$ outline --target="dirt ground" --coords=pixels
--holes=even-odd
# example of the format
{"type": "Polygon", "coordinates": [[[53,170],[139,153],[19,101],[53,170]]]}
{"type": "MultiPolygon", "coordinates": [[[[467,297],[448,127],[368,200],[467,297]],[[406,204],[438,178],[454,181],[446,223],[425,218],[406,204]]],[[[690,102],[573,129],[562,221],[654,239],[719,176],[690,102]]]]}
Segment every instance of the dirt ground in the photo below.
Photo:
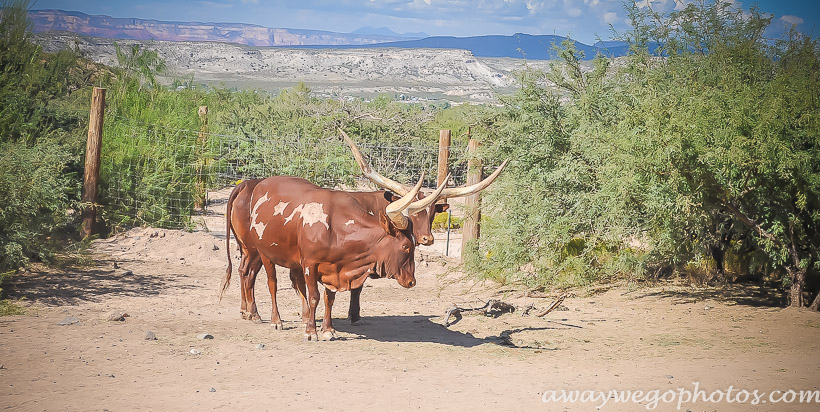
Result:
{"type": "MultiPolygon", "coordinates": [[[[720,289],[671,285],[617,285],[601,292],[579,291],[567,298],[559,309],[541,318],[532,315],[552,304],[555,294],[526,295],[522,289],[478,282],[460,272],[454,259],[441,254],[441,243],[417,252],[417,287],[404,289],[391,279],[368,280],[362,295],[363,324],[353,326],[346,319],[349,293],[338,294],[332,318],[341,338],[335,341],[303,342],[298,297],[289,287],[280,286],[279,305],[287,329],[279,332],[270,327],[270,299],[265,281],[257,282],[255,294],[265,323],[256,324],[240,319],[237,276],[221,302],[217,294],[226,269],[225,231],[216,208],[207,222],[208,229],[192,232],[139,228],[93,244],[94,264],[60,269],[34,267],[13,280],[12,297],[24,298],[27,314],[0,318],[0,408],[16,411],[247,410],[403,411],[408,410],[495,411],[568,410],[640,411],[652,406],[647,398],[634,403],[610,399],[599,409],[601,402],[542,402],[545,390],[695,391],[695,383],[709,394],[716,390],[779,391],[820,390],[820,315],[804,310],[780,309],[781,294],[760,286],[746,285],[720,289]],[[451,305],[478,306],[492,297],[518,306],[517,312],[493,318],[471,313],[446,328],[442,316],[451,305]],[[124,321],[107,321],[112,312],[128,313],[124,321]],[[148,330],[155,334],[157,340],[146,340],[148,330]],[[213,339],[198,339],[201,333],[211,334],[213,339]],[[528,317],[520,312],[534,304],[528,317]]],[[[657,404],[654,410],[711,411],[817,411],[820,404],[777,403],[684,402],[678,410],[677,401],[657,404]]],[[[285,271],[279,271],[280,285],[290,285],[285,271]]],[[[237,267],[238,249],[230,249],[237,267]]]]}

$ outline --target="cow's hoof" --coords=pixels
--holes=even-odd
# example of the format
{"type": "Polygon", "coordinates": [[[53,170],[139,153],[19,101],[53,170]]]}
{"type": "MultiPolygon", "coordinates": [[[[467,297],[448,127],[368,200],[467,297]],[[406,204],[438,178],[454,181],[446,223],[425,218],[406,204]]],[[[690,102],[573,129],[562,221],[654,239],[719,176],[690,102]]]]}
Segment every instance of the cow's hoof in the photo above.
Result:
{"type": "Polygon", "coordinates": [[[324,331],[322,335],[323,340],[330,341],[336,340],[337,338],[335,330],[330,330],[332,331],[324,331]]]}
{"type": "Polygon", "coordinates": [[[313,333],[305,333],[304,336],[304,340],[307,341],[314,341],[318,342],[319,341],[318,334],[315,332],[311,332],[313,333]]]}
{"type": "Polygon", "coordinates": [[[251,318],[250,314],[249,313],[245,311],[241,311],[240,314],[242,319],[245,320],[250,320],[251,318]]]}
{"type": "Polygon", "coordinates": [[[250,318],[251,321],[256,324],[259,324],[263,323],[261,317],[257,314],[252,314],[250,318]]]}
{"type": "Polygon", "coordinates": [[[272,328],[275,330],[284,330],[284,325],[282,321],[280,321],[278,322],[272,323],[272,328]]]}
{"type": "Polygon", "coordinates": [[[360,319],[352,320],[351,321],[351,325],[358,326],[366,325],[369,323],[363,319],[359,318],[360,319]]]}

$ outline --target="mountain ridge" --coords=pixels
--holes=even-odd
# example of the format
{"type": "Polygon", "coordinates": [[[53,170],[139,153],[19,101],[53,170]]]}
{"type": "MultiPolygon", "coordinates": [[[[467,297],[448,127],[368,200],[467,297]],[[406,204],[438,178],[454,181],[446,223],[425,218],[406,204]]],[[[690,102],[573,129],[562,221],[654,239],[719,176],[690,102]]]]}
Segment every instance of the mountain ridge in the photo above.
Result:
{"type": "Polygon", "coordinates": [[[212,41],[257,46],[339,45],[360,45],[390,41],[407,40],[403,37],[346,33],[317,30],[280,28],[271,28],[258,25],[242,23],[184,22],[131,18],[121,18],[102,15],[91,15],[80,12],[50,9],[46,10],[31,10],[27,13],[33,24],[35,32],[64,31],[95,37],[118,39],[178,41],[212,41]]]}
{"type": "MultiPolygon", "coordinates": [[[[397,48],[454,49],[467,50],[477,57],[504,57],[535,60],[548,60],[556,58],[557,53],[552,46],[562,44],[566,37],[554,35],[534,35],[522,33],[511,35],[491,35],[462,37],[450,36],[433,36],[421,38],[401,37],[409,35],[421,35],[425,33],[407,33],[400,35],[385,27],[375,29],[366,27],[350,33],[340,33],[318,30],[279,28],[272,28],[251,24],[237,23],[187,22],[166,21],[132,18],[120,18],[50,9],[28,11],[36,32],[69,32],[87,36],[114,39],[232,43],[260,47],[329,48],[397,48]],[[361,30],[395,34],[395,35],[356,33],[361,30]]],[[[590,45],[573,40],[576,48],[582,52],[587,60],[601,54],[612,57],[622,56],[629,51],[624,42],[616,41],[605,41],[590,45]]]]}

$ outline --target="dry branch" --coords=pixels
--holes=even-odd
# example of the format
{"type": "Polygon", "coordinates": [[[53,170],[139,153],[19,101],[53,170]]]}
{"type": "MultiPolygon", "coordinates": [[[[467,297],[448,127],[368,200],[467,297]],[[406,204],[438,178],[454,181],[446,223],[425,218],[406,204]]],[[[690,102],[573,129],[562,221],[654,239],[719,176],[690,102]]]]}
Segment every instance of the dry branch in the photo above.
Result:
{"type": "Polygon", "coordinates": [[[484,305],[480,307],[468,308],[462,308],[455,305],[446,312],[444,318],[444,326],[448,326],[457,322],[462,318],[462,312],[469,312],[483,310],[485,316],[492,317],[497,317],[505,313],[511,313],[515,311],[515,306],[495,299],[491,299],[484,305]],[[449,321],[452,316],[456,319],[452,322],[449,321]]]}
{"type": "Polygon", "coordinates": [[[567,294],[563,294],[555,301],[544,311],[536,316],[538,317],[542,317],[546,315],[557,308],[564,300],[567,296],[567,294]]]}

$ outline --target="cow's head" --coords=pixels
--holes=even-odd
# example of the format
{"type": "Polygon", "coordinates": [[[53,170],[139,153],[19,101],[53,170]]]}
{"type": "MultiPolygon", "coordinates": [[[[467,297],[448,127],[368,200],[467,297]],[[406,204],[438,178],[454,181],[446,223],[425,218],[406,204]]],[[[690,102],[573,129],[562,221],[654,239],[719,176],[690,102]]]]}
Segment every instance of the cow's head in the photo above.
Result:
{"type": "Polygon", "coordinates": [[[386,234],[372,252],[376,257],[374,272],[384,277],[394,278],[404,287],[409,288],[414,286],[416,282],[414,277],[415,267],[414,253],[415,249],[414,229],[415,217],[424,212],[439,199],[445,187],[446,183],[441,184],[430,196],[419,198],[418,194],[424,179],[423,173],[417,184],[401,197],[394,200],[386,206],[384,211],[380,213],[380,223],[386,234]]]}
{"type": "MultiPolygon", "coordinates": [[[[449,205],[445,203],[438,203],[434,201],[426,206],[424,210],[411,215],[414,228],[413,234],[417,244],[432,245],[434,240],[431,230],[433,221],[436,214],[448,210],[449,205]]],[[[365,176],[377,185],[403,197],[411,191],[410,187],[383,176],[371,168],[367,163],[356,145],[346,134],[343,130],[339,129],[345,142],[349,145],[357,162],[365,176]]],[[[468,186],[444,189],[438,196],[443,199],[467,196],[474,194],[488,187],[498,176],[506,165],[509,159],[507,159],[487,178],[478,183],[468,186]]],[[[425,196],[419,193],[417,199],[425,199],[425,196]]],[[[449,176],[442,182],[447,183],[449,176]]]]}
{"type": "MultiPolygon", "coordinates": [[[[434,238],[432,232],[433,221],[437,213],[443,213],[449,209],[449,204],[445,203],[434,203],[418,213],[410,216],[413,230],[412,233],[416,244],[428,246],[434,244],[434,238]]],[[[385,192],[385,198],[391,202],[401,197],[389,190],[385,192]]],[[[420,192],[417,196],[418,200],[424,199],[426,196],[420,192]]]]}

